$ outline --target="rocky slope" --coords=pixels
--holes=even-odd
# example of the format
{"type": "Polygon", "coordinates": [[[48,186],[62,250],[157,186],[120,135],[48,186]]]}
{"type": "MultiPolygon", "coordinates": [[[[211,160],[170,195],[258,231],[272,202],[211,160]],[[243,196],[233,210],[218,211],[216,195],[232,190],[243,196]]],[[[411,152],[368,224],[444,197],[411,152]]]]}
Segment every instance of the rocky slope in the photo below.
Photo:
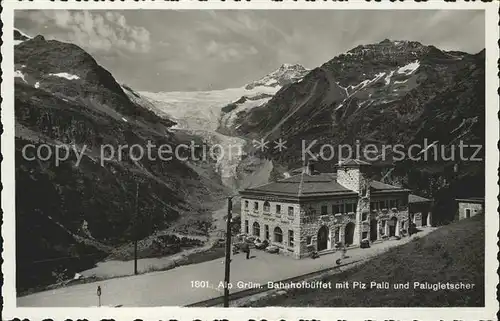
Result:
{"type": "Polygon", "coordinates": [[[16,190],[17,280],[18,289],[54,282],[60,277],[66,277],[91,266],[97,260],[107,255],[111,249],[137,238],[143,238],[158,230],[170,228],[197,234],[207,234],[211,219],[210,205],[227,193],[218,176],[213,173],[211,162],[184,162],[174,159],[165,162],[159,159],[158,146],[166,144],[174,148],[184,140],[196,137],[180,137],[170,129],[175,123],[130,99],[130,92],[126,93],[109,72],[97,64],[95,60],[78,46],[53,40],[47,41],[41,35],[31,39],[19,32],[15,32],[15,39],[20,42],[15,46],[16,190]],[[70,146],[70,151],[67,159],[56,165],[54,158],[29,160],[23,156],[23,148],[31,144],[36,147],[26,149],[27,158],[35,157],[36,148],[42,146],[44,152],[56,150],[57,146],[70,146]],[[140,155],[125,148],[119,154],[118,147],[137,144],[146,150],[148,142],[152,144],[151,157],[133,158],[140,155]],[[110,152],[100,153],[103,145],[112,146],[115,150],[114,156],[110,152]],[[102,154],[111,158],[102,164],[102,154]],[[137,185],[139,198],[135,205],[137,185]],[[137,206],[139,217],[134,213],[137,206]]]}

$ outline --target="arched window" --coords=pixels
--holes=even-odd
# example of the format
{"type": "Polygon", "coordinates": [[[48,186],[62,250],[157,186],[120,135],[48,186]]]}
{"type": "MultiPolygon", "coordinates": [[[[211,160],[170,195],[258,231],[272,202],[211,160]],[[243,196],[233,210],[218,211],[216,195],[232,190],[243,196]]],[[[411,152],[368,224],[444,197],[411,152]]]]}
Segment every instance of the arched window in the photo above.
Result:
{"type": "Polygon", "coordinates": [[[252,229],[253,231],[253,235],[259,237],[260,237],[260,226],[258,222],[254,222],[253,225],[252,229]]]}
{"type": "Polygon", "coordinates": [[[249,205],[249,201],[247,200],[246,199],[244,203],[245,209],[248,209],[249,205]]]}
{"type": "Polygon", "coordinates": [[[281,243],[283,242],[283,235],[282,230],[278,227],[277,226],[274,230],[274,242],[281,243]]]}
{"type": "Polygon", "coordinates": [[[269,212],[270,210],[270,203],[267,201],[265,201],[263,206],[264,212],[269,212]]]}

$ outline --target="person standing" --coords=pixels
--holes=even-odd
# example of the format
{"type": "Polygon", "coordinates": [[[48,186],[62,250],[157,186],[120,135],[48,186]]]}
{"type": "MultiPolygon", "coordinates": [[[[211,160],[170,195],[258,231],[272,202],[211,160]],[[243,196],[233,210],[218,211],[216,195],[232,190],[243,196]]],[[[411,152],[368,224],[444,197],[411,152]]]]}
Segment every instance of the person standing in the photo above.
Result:
{"type": "Polygon", "coordinates": [[[249,259],[250,257],[250,249],[249,244],[245,241],[242,246],[242,250],[245,254],[246,252],[246,259],[249,259]]]}

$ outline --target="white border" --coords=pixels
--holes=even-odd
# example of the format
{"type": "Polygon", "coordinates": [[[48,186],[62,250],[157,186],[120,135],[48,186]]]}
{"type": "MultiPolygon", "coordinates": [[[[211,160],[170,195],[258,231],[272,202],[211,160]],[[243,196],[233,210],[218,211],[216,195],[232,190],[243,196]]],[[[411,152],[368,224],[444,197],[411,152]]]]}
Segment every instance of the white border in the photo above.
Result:
{"type": "Polygon", "coordinates": [[[137,9],[302,9],[310,10],[321,9],[373,9],[377,10],[392,9],[418,10],[433,9],[468,9],[485,10],[486,84],[486,170],[486,222],[485,247],[486,254],[485,271],[485,308],[262,308],[244,309],[156,307],[148,308],[16,308],[15,283],[15,226],[14,149],[14,101],[13,52],[12,47],[2,45],[1,52],[3,57],[2,64],[3,78],[1,90],[3,100],[1,111],[4,132],[1,138],[1,150],[3,157],[1,168],[3,188],[2,195],[2,209],[4,213],[2,229],[4,262],[1,269],[5,279],[2,289],[4,303],[2,319],[25,318],[36,320],[50,318],[57,320],[86,318],[92,320],[111,318],[118,320],[132,320],[138,318],[145,320],[166,320],[170,319],[187,320],[212,320],[219,319],[240,320],[259,319],[274,320],[283,319],[288,320],[309,319],[334,320],[340,319],[353,320],[379,320],[384,319],[407,320],[473,320],[486,319],[495,320],[499,307],[496,297],[496,287],[499,281],[497,273],[498,266],[497,255],[497,230],[499,223],[497,194],[499,195],[497,169],[499,158],[497,144],[499,137],[498,109],[499,103],[497,92],[499,85],[497,74],[499,27],[498,5],[495,1],[490,3],[458,1],[454,3],[432,0],[426,3],[418,3],[411,1],[392,3],[386,0],[379,3],[360,0],[349,0],[349,2],[320,1],[312,2],[284,0],[283,2],[273,2],[269,0],[258,0],[235,2],[231,0],[210,0],[206,2],[199,2],[195,0],[179,0],[179,2],[157,1],[145,1],[85,2],[52,2],[41,0],[31,2],[25,1],[6,0],[2,2],[3,42],[7,44],[13,44],[13,32],[5,32],[13,29],[13,9],[21,9],[106,9],[110,10],[137,9]]]}

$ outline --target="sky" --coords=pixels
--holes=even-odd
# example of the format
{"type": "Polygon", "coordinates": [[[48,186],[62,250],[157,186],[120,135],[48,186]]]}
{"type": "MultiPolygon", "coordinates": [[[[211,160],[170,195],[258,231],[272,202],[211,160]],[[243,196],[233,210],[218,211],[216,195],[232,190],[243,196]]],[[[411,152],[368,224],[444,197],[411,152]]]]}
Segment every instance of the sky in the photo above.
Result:
{"type": "Polygon", "coordinates": [[[99,64],[111,72],[118,82],[127,84],[136,90],[152,92],[210,90],[239,87],[270,73],[284,63],[298,63],[311,69],[319,66],[336,56],[361,44],[377,43],[385,39],[418,41],[445,50],[457,50],[473,53],[480,52],[485,46],[484,13],[480,11],[450,10],[369,10],[203,10],[139,10],[105,11],[32,10],[15,12],[15,27],[32,36],[40,34],[47,39],[55,39],[76,44],[91,54],[99,64]]]}

